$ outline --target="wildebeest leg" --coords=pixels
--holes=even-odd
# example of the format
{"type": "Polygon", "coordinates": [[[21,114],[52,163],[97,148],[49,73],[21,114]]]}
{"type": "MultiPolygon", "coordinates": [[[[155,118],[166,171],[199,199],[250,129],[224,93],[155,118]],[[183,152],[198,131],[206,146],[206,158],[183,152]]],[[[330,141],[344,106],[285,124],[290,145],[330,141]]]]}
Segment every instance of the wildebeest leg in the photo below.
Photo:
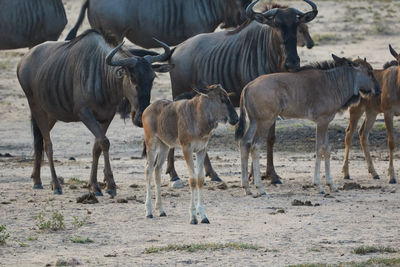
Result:
{"type": "MultiPolygon", "coordinates": [[[[31,105],[32,115],[38,129],[43,138],[44,148],[48,158],[52,179],[51,183],[54,194],[62,194],[62,189],[59,181],[56,174],[54,165],[53,156],[52,143],[50,137],[50,132],[54,125],[56,120],[49,118],[45,112],[40,109],[34,109],[36,105],[31,105]]],[[[42,151],[38,150],[36,154],[36,147],[35,150],[35,156],[34,167],[32,177],[34,181],[34,188],[42,188],[42,185],[40,177],[40,172],[42,157],[42,151]]]]}
{"type": "Polygon", "coordinates": [[[253,139],[252,146],[250,150],[252,158],[253,166],[253,172],[254,182],[256,187],[259,191],[260,195],[266,195],[261,179],[260,166],[259,162],[260,160],[260,148],[262,141],[263,138],[265,138],[265,133],[268,132],[274,123],[274,122],[268,122],[262,121],[264,122],[258,122],[257,129],[253,139]]]}
{"type": "Polygon", "coordinates": [[[393,115],[391,111],[387,111],[384,113],[384,117],[386,128],[388,139],[389,159],[389,163],[388,174],[390,179],[389,182],[391,184],[395,184],[396,182],[395,173],[393,163],[393,151],[395,147],[394,131],[393,122],[393,115]]]}
{"type": "MultiPolygon", "coordinates": [[[[105,135],[105,130],[108,126],[111,120],[103,125],[100,125],[96,120],[91,110],[87,108],[83,108],[79,111],[78,115],[81,120],[86,126],[95,136],[95,143],[100,147],[104,157],[104,173],[106,180],[106,192],[112,196],[116,196],[116,185],[113,176],[109,159],[109,151],[110,143],[108,139],[105,135]]],[[[92,168],[97,167],[97,164],[92,164],[92,168]]],[[[96,173],[97,171],[92,170],[92,173],[96,173]]]]}
{"type": "Polygon", "coordinates": [[[244,190],[246,195],[251,195],[251,192],[249,188],[248,169],[248,160],[250,151],[253,141],[254,136],[257,129],[257,123],[254,121],[250,121],[250,124],[243,137],[239,142],[239,146],[241,159],[241,177],[242,175],[241,186],[242,186],[244,190]]]}
{"type": "Polygon", "coordinates": [[[267,142],[267,168],[265,176],[267,179],[271,178],[271,184],[282,184],[280,176],[276,174],[273,161],[273,148],[276,138],[275,130],[276,122],[274,122],[274,123],[270,128],[268,133],[267,142]]]}
{"type": "Polygon", "coordinates": [[[223,182],[222,180],[214,170],[212,166],[207,152],[204,159],[204,166],[206,174],[206,176],[210,177],[211,179],[211,181],[218,182],[223,182]]]}
{"type": "Polygon", "coordinates": [[[175,149],[174,148],[170,148],[168,153],[167,166],[166,174],[169,174],[170,176],[170,183],[171,187],[176,188],[182,188],[183,186],[181,179],[179,177],[176,172],[174,165],[174,153],[175,149]]]}
{"type": "Polygon", "coordinates": [[[199,214],[201,218],[201,223],[209,223],[205,210],[203,206],[203,195],[204,175],[204,159],[206,154],[206,149],[205,149],[196,153],[196,170],[197,184],[198,198],[197,211],[199,214]]]}
{"type": "MultiPolygon", "coordinates": [[[[90,187],[90,190],[95,193],[95,195],[99,196],[103,196],[103,195],[99,186],[97,179],[98,161],[102,151],[100,144],[95,139],[92,151],[92,165],[89,183],[90,187]]],[[[104,134],[106,133],[111,121],[108,121],[108,122],[100,124],[101,129],[103,130],[104,134]]],[[[104,173],[106,176],[106,164],[104,167],[104,173]]]]}
{"type": "Polygon", "coordinates": [[[154,165],[155,160],[156,156],[157,147],[156,142],[159,142],[153,138],[153,140],[146,141],[147,156],[147,160],[145,173],[146,179],[146,200],[145,204],[146,212],[146,217],[149,218],[153,218],[152,212],[151,193],[151,176],[153,175],[154,165]]]}
{"type": "Polygon", "coordinates": [[[315,164],[314,181],[314,185],[317,185],[319,193],[323,194],[325,193],[323,187],[320,182],[320,172],[321,158],[325,156],[325,151],[326,147],[325,147],[327,131],[329,122],[319,122],[318,124],[317,122],[316,133],[316,160],[315,164]]]}
{"type": "Polygon", "coordinates": [[[327,128],[325,132],[324,145],[325,149],[323,149],[324,153],[325,167],[325,172],[326,182],[332,192],[338,192],[338,191],[332,180],[331,176],[330,167],[330,156],[331,152],[329,142],[329,138],[327,128]]]}
{"type": "Polygon", "coordinates": [[[342,167],[343,179],[350,179],[349,170],[349,154],[352,142],[353,136],[357,126],[357,124],[364,111],[363,109],[359,108],[359,106],[355,107],[350,107],[349,112],[350,116],[349,123],[346,129],[345,142],[345,152],[343,165],[342,167]]]}
{"type": "Polygon", "coordinates": [[[156,160],[155,164],[154,175],[156,187],[156,198],[155,209],[159,211],[159,216],[161,217],[166,216],[166,214],[162,205],[161,194],[161,175],[162,167],[167,157],[168,151],[168,146],[160,142],[159,145],[159,151],[156,160]]]}
{"type": "Polygon", "coordinates": [[[373,179],[378,179],[380,178],[378,174],[376,172],[374,168],[372,159],[370,154],[369,143],[369,133],[373,126],[375,122],[377,115],[378,114],[372,111],[367,111],[366,114],[366,118],[365,118],[363,123],[359,130],[359,134],[361,146],[362,148],[367,162],[368,168],[369,173],[372,175],[373,179]]]}
{"type": "Polygon", "coordinates": [[[190,218],[190,224],[197,224],[198,222],[196,214],[195,199],[198,181],[197,177],[195,177],[195,173],[193,159],[193,150],[188,146],[182,146],[182,149],[185,160],[186,161],[189,172],[189,182],[191,193],[191,198],[189,210],[190,218]]]}

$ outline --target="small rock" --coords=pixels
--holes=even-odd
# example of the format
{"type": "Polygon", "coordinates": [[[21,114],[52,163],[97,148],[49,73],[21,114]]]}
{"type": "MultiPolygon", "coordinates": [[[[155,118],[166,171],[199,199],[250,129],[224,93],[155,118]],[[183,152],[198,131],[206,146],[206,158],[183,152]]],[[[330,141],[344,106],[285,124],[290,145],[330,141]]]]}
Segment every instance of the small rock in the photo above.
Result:
{"type": "Polygon", "coordinates": [[[140,187],[136,184],[132,184],[128,187],[133,188],[137,188],[140,187]]]}
{"type": "Polygon", "coordinates": [[[78,188],[77,187],[76,185],[70,185],[69,188],[70,189],[74,190],[78,188]]]}
{"type": "Polygon", "coordinates": [[[70,157],[69,160],[71,161],[75,161],[77,160],[73,157],[70,157]]]}
{"type": "Polygon", "coordinates": [[[123,198],[119,199],[117,199],[117,203],[128,203],[128,200],[123,198]]]}
{"type": "Polygon", "coordinates": [[[117,257],[117,253],[115,252],[112,253],[103,255],[105,256],[103,257],[117,257]]]}
{"type": "Polygon", "coordinates": [[[79,259],[75,258],[71,258],[67,260],[66,263],[71,266],[83,265],[83,264],[79,259]]]}
{"type": "Polygon", "coordinates": [[[225,190],[228,189],[228,185],[227,187],[226,182],[225,184],[224,182],[220,184],[216,187],[221,190],[225,190]]]}

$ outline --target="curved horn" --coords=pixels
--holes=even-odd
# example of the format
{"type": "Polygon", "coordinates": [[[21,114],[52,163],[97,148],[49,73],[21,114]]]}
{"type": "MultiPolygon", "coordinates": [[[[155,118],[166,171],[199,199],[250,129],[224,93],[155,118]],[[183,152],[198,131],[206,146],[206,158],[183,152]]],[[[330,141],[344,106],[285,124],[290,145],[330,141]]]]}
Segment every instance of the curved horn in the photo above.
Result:
{"type": "Polygon", "coordinates": [[[389,48],[390,52],[393,56],[394,57],[397,59],[399,55],[398,54],[392,47],[390,43],[389,45],[389,48]]]}
{"type": "Polygon", "coordinates": [[[112,50],[110,51],[106,57],[106,64],[107,64],[111,66],[120,66],[135,65],[137,61],[137,59],[133,57],[119,60],[112,60],[114,56],[123,45],[125,43],[123,42],[120,44],[112,50]]]}
{"type": "Polygon", "coordinates": [[[170,49],[168,45],[161,41],[155,38],[153,38],[156,42],[160,44],[164,49],[164,53],[160,55],[154,56],[152,56],[148,55],[143,58],[148,61],[150,64],[156,62],[164,61],[168,59],[170,55],[170,49]]]}
{"type": "Polygon", "coordinates": [[[256,13],[255,11],[254,13],[253,7],[257,4],[259,0],[257,0],[253,2],[248,5],[246,9],[246,14],[247,18],[251,19],[256,13]]]}
{"type": "Polygon", "coordinates": [[[273,17],[271,18],[275,17],[276,14],[278,10],[278,8],[274,8],[272,9],[267,11],[263,13],[263,16],[266,18],[273,17]]]}
{"type": "Polygon", "coordinates": [[[315,3],[314,3],[310,0],[304,0],[305,2],[309,4],[312,8],[312,11],[317,11],[317,7],[315,3]]]}
{"type": "Polygon", "coordinates": [[[312,11],[311,11],[304,13],[297,10],[294,11],[301,17],[301,23],[306,23],[311,21],[317,16],[318,12],[317,5],[310,0],[302,0],[309,4],[312,8],[312,11]]]}

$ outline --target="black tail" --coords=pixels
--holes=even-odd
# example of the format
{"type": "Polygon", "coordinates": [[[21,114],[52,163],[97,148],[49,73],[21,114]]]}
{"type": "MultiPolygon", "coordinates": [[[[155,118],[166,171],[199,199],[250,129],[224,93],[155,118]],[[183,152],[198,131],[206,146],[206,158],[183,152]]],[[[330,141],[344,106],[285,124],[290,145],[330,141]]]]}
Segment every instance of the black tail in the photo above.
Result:
{"type": "Polygon", "coordinates": [[[244,88],[244,93],[243,91],[242,96],[240,99],[240,115],[238,125],[235,132],[235,139],[238,140],[242,139],[243,138],[246,126],[246,113],[244,107],[244,99],[246,91],[246,88],[244,88]]]}
{"type": "Polygon", "coordinates": [[[176,48],[175,46],[173,49],[172,48],[168,56],[164,61],[169,61],[171,59],[172,55],[174,52],[176,48]]]}
{"type": "Polygon", "coordinates": [[[31,116],[31,122],[32,130],[34,141],[34,153],[38,155],[43,155],[43,137],[41,132],[33,116],[31,116]]]}
{"type": "Polygon", "coordinates": [[[78,30],[82,23],[84,19],[86,9],[88,8],[88,1],[90,0],[86,0],[82,6],[81,9],[78,19],[76,23],[72,29],[71,29],[66,38],[65,41],[69,41],[75,38],[77,34],[78,30]]]}

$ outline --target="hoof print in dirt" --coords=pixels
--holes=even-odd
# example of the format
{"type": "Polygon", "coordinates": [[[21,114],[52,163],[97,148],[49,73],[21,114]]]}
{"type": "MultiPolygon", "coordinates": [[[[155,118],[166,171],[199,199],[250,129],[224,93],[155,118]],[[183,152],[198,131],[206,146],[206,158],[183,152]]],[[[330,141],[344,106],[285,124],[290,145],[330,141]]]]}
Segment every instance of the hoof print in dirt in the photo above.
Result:
{"type": "Polygon", "coordinates": [[[311,201],[304,201],[304,202],[296,199],[292,201],[292,206],[311,206],[309,207],[316,206],[320,206],[320,204],[318,203],[312,204],[311,201]]]}
{"type": "Polygon", "coordinates": [[[83,195],[82,196],[77,198],[77,203],[88,204],[94,204],[99,202],[97,198],[94,193],[87,193],[83,195]]]}

